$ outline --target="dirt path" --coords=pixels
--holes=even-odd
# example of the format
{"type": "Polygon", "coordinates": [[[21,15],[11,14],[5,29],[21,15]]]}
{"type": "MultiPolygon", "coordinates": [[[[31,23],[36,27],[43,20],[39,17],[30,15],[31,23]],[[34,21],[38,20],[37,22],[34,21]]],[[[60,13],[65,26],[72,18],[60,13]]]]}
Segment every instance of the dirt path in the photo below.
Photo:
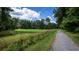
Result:
{"type": "Polygon", "coordinates": [[[60,31],[58,31],[56,35],[56,37],[54,43],[52,44],[52,48],[49,50],[53,51],[51,50],[58,51],[79,51],[79,47],[77,47],[71,39],[72,38],[70,38],[64,33],[60,31]]]}

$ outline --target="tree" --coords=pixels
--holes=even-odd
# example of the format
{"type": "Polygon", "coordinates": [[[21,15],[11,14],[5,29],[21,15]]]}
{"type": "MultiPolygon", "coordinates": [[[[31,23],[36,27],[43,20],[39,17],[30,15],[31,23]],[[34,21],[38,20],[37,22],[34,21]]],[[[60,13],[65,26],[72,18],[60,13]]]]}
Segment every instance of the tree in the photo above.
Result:
{"type": "Polygon", "coordinates": [[[65,7],[65,8],[58,8],[55,14],[55,17],[57,17],[57,24],[58,24],[58,27],[68,30],[68,31],[75,31],[77,29],[78,30],[79,29],[79,8],[74,8],[74,7],[71,7],[71,8],[65,7]],[[78,29],[77,28],[78,28],[78,29]]]}
{"type": "Polygon", "coordinates": [[[47,28],[50,29],[51,29],[52,24],[51,23],[49,18],[46,18],[47,23],[48,21],[47,28]]]}
{"type": "Polygon", "coordinates": [[[40,23],[40,27],[41,29],[45,29],[45,26],[44,21],[46,20],[42,19],[41,19],[40,23]]]}
{"type": "Polygon", "coordinates": [[[57,16],[57,27],[59,27],[61,23],[62,22],[64,17],[66,17],[66,12],[67,8],[65,7],[61,8],[61,7],[57,9],[55,15],[56,18],[57,16]]]}
{"type": "Polygon", "coordinates": [[[0,31],[3,30],[8,30],[9,29],[10,21],[11,23],[9,12],[13,10],[12,9],[8,7],[0,7],[1,13],[0,11],[1,15],[0,13],[1,17],[0,24],[0,31]]]}

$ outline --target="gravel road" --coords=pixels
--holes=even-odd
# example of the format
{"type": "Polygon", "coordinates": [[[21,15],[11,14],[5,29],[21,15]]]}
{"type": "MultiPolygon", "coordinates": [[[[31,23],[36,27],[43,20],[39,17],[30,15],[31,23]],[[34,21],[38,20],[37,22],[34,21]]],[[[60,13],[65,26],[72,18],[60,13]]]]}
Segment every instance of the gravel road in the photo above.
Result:
{"type": "Polygon", "coordinates": [[[64,33],[62,31],[58,31],[56,35],[55,41],[53,42],[52,47],[50,50],[51,51],[79,51],[79,47],[77,47],[70,37],[69,37],[64,33]]]}

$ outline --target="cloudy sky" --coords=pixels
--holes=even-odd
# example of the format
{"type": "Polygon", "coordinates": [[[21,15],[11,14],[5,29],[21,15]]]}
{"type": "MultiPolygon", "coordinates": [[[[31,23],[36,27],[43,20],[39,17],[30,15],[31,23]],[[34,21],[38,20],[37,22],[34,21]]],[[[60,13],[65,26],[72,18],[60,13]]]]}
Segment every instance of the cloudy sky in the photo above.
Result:
{"type": "Polygon", "coordinates": [[[29,20],[37,20],[44,19],[48,17],[51,19],[52,20],[50,21],[55,23],[56,22],[56,18],[54,17],[54,13],[53,12],[55,8],[51,7],[14,7],[12,8],[14,11],[10,13],[11,16],[17,18],[29,20]]]}

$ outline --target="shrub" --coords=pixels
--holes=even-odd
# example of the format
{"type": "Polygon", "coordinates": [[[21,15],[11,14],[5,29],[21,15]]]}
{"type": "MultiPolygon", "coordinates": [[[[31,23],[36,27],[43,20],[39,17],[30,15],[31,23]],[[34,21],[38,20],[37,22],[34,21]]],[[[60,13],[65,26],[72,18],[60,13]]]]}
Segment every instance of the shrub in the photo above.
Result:
{"type": "Polygon", "coordinates": [[[6,31],[1,31],[0,33],[0,37],[11,35],[17,34],[13,31],[9,30],[6,31]]]}
{"type": "Polygon", "coordinates": [[[75,29],[75,32],[78,32],[79,34],[79,27],[75,29]]]}
{"type": "Polygon", "coordinates": [[[75,18],[64,18],[63,22],[61,23],[60,27],[69,31],[73,32],[77,30],[79,30],[75,28],[79,27],[79,19],[75,18]]]}

